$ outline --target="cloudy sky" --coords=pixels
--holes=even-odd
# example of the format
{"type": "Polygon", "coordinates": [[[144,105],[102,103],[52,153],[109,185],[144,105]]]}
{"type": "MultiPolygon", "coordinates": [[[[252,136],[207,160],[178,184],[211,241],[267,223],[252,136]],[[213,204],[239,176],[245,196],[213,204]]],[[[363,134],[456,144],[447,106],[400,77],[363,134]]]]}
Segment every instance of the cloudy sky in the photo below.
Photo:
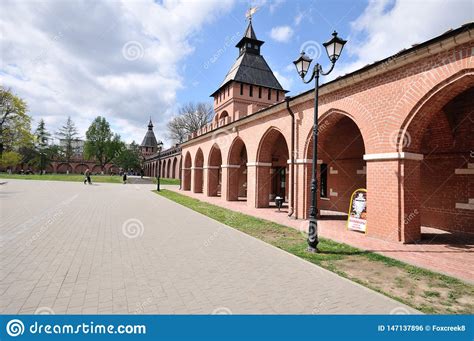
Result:
{"type": "Polygon", "coordinates": [[[244,13],[250,4],[260,6],[253,21],[258,38],[265,41],[262,53],[284,87],[294,95],[309,88],[298,79],[291,63],[302,49],[324,63],[328,60],[322,52],[320,43],[327,40],[334,29],[349,41],[332,77],[349,72],[383,58],[473,20],[473,2],[469,0],[377,0],[365,1],[343,0],[296,0],[252,1],[218,0],[157,1],[147,0],[112,1],[38,0],[1,0],[0,5],[0,82],[26,100],[36,125],[39,118],[44,118],[50,131],[54,131],[71,115],[83,134],[96,115],[106,116],[113,129],[130,143],[133,139],[141,143],[150,115],[154,120],[156,136],[166,141],[166,123],[176,112],[179,105],[188,101],[211,101],[209,95],[218,87],[237,55],[235,45],[242,35],[246,26],[244,13]]]}

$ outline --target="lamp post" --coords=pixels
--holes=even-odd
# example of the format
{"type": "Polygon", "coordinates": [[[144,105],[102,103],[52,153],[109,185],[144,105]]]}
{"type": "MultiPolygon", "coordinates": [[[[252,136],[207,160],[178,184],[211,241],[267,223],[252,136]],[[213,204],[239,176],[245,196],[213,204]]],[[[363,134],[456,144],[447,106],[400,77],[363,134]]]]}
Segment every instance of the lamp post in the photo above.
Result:
{"type": "Polygon", "coordinates": [[[157,144],[158,162],[157,180],[157,191],[160,191],[160,182],[161,164],[161,152],[163,145],[163,144],[160,140],[157,144]]]}
{"type": "Polygon", "coordinates": [[[335,64],[339,57],[346,42],[346,41],[338,37],[336,31],[334,30],[332,39],[323,44],[331,62],[331,68],[326,72],[324,72],[320,64],[316,63],[313,69],[313,71],[309,80],[305,80],[305,77],[308,72],[312,59],[305,55],[304,50],[298,59],[293,62],[295,65],[298,73],[306,85],[314,79],[315,83],[314,114],[313,133],[313,151],[312,166],[311,189],[311,203],[309,212],[308,247],[308,252],[318,252],[317,247],[319,242],[318,238],[317,221],[317,197],[316,193],[317,189],[317,148],[318,126],[318,107],[319,79],[320,75],[328,75],[334,68],[335,64]]]}

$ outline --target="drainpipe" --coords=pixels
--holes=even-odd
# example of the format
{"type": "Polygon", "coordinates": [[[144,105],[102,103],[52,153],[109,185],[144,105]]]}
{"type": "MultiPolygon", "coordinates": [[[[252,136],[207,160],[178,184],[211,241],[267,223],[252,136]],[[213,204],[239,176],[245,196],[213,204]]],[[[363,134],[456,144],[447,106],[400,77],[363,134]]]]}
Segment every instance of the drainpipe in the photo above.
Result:
{"type": "Polygon", "coordinates": [[[290,205],[291,205],[288,215],[290,218],[294,213],[294,201],[295,203],[294,194],[294,174],[295,150],[295,118],[294,113],[290,107],[290,101],[291,97],[286,95],[285,99],[287,107],[287,110],[291,117],[291,143],[290,150],[291,148],[290,157],[291,162],[290,167],[290,171],[291,197],[291,201],[290,205]]]}

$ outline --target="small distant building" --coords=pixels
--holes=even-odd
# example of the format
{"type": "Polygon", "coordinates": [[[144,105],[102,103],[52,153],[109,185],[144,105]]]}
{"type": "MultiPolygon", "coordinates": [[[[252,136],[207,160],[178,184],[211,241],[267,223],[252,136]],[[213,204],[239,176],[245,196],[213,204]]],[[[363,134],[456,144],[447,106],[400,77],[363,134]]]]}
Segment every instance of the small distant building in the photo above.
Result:
{"type": "Polygon", "coordinates": [[[158,143],[153,130],[153,124],[150,117],[150,120],[148,126],[148,130],[140,146],[140,150],[143,160],[145,173],[147,176],[156,177],[159,173],[162,178],[171,178],[178,179],[180,178],[181,158],[181,149],[179,145],[174,146],[163,150],[158,154],[158,143]]]}
{"type": "Polygon", "coordinates": [[[140,146],[140,150],[141,154],[144,158],[157,152],[157,140],[154,133],[153,128],[153,124],[151,118],[150,118],[148,126],[148,130],[146,133],[140,146]]]}
{"type": "MultiPolygon", "coordinates": [[[[77,140],[73,140],[71,144],[74,152],[74,157],[78,157],[83,158],[84,148],[85,141],[80,139],[75,139],[77,140]]],[[[62,149],[66,147],[67,141],[66,139],[59,139],[59,145],[62,149]]]]}

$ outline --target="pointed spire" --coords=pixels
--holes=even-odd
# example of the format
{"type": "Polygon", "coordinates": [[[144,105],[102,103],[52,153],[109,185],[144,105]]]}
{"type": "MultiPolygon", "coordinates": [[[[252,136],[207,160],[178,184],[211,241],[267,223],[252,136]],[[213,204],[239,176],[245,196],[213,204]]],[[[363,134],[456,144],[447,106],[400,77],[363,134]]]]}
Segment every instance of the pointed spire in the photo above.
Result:
{"type": "Polygon", "coordinates": [[[150,117],[148,127],[149,130],[152,130],[153,128],[153,124],[151,119],[151,115],[150,117]]]}
{"type": "Polygon", "coordinates": [[[237,48],[239,48],[239,55],[241,55],[247,52],[253,54],[260,54],[260,48],[264,43],[264,42],[257,39],[251,20],[250,19],[246,30],[243,37],[241,39],[236,45],[237,48]]]}
{"type": "Polygon", "coordinates": [[[251,19],[250,18],[249,23],[245,32],[244,37],[251,39],[257,40],[257,38],[253,28],[251,19]]]}

